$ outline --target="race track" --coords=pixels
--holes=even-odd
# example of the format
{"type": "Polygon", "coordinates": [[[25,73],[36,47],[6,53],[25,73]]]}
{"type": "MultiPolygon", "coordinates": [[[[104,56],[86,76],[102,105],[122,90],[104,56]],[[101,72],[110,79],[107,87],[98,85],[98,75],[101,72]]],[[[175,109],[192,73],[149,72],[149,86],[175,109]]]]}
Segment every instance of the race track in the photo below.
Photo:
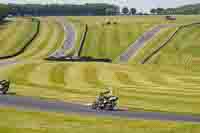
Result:
{"type": "MultiPolygon", "coordinates": [[[[3,107],[13,107],[25,109],[32,109],[41,111],[54,112],[59,112],[67,114],[74,113],[86,115],[97,116],[118,117],[122,118],[135,119],[156,120],[167,121],[173,121],[192,122],[196,122],[200,123],[200,116],[187,115],[179,114],[166,113],[154,112],[133,112],[125,110],[111,111],[105,112],[107,111],[102,111],[98,112],[94,110],[90,109],[90,107],[82,105],[71,103],[66,103],[58,101],[46,100],[44,100],[28,97],[9,95],[11,96],[0,95],[0,106],[3,107]]],[[[130,57],[135,55],[139,49],[143,47],[145,44],[145,42],[154,37],[156,33],[160,31],[161,29],[170,26],[168,25],[161,25],[156,27],[150,31],[146,33],[140,38],[132,45],[130,47],[127,51],[120,56],[120,62],[127,62],[130,57]]],[[[73,47],[75,42],[75,32],[72,26],[65,23],[64,29],[68,34],[67,38],[64,43],[63,47],[55,53],[53,53],[59,56],[62,56],[63,52],[63,50],[69,49],[73,47]]],[[[20,62],[10,61],[3,61],[5,62],[0,62],[0,67],[18,63],[20,62]]]]}
{"type": "Polygon", "coordinates": [[[75,39],[76,33],[74,28],[72,24],[68,23],[66,19],[62,17],[57,17],[57,22],[61,24],[63,27],[64,31],[66,34],[64,42],[62,47],[58,49],[53,53],[49,56],[57,57],[57,58],[61,57],[66,56],[65,53],[68,50],[73,49],[71,48],[75,47],[75,39]]]}
{"type": "Polygon", "coordinates": [[[118,57],[118,62],[120,63],[124,63],[128,62],[129,59],[135,57],[138,52],[138,51],[144,47],[146,43],[147,42],[153,38],[161,29],[166,28],[171,26],[173,25],[166,24],[162,24],[164,25],[159,25],[150,30],[146,32],[137,40],[132,44],[130,46],[127,50],[118,57]]]}
{"type": "Polygon", "coordinates": [[[197,122],[200,123],[200,116],[185,115],[173,114],[169,113],[149,112],[141,112],[119,111],[98,111],[93,110],[88,106],[81,105],[77,104],[60,102],[61,101],[44,100],[27,97],[17,96],[7,96],[1,95],[0,98],[0,106],[23,108],[24,109],[32,109],[41,111],[54,112],[59,112],[67,114],[74,113],[83,115],[98,116],[116,117],[132,119],[139,119],[152,120],[171,121],[193,122],[197,122]]]}

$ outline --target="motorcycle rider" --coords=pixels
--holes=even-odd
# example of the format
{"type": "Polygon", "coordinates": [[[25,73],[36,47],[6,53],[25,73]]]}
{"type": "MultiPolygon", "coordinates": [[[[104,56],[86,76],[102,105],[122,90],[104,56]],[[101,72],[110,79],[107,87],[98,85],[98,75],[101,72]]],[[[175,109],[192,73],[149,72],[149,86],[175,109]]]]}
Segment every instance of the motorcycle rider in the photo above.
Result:
{"type": "Polygon", "coordinates": [[[10,81],[6,80],[2,80],[1,82],[0,80],[0,91],[3,93],[1,94],[6,94],[8,90],[10,85],[10,81]]]}
{"type": "Polygon", "coordinates": [[[106,91],[102,92],[101,91],[98,97],[97,96],[97,101],[102,102],[100,103],[107,102],[104,100],[108,100],[109,97],[112,96],[112,89],[111,88],[107,88],[106,91]]]}
{"type": "Polygon", "coordinates": [[[118,99],[118,97],[114,96],[113,96],[112,92],[112,88],[108,88],[104,91],[100,92],[99,96],[97,96],[96,101],[91,105],[92,109],[94,109],[98,111],[99,110],[115,110],[116,108],[117,103],[118,99]]]}

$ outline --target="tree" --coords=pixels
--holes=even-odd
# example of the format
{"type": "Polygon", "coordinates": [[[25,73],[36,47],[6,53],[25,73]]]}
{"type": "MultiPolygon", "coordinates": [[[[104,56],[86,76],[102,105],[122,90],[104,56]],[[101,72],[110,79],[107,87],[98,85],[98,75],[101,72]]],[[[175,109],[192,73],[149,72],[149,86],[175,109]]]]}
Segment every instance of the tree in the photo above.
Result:
{"type": "Polygon", "coordinates": [[[132,15],[135,15],[137,12],[136,8],[131,8],[130,10],[132,15]]]}
{"type": "Polygon", "coordinates": [[[122,9],[122,13],[126,15],[129,13],[129,8],[128,7],[125,7],[122,9]]]}
{"type": "Polygon", "coordinates": [[[0,4],[0,20],[1,20],[7,16],[8,14],[9,9],[7,5],[0,4]]]}
{"type": "Polygon", "coordinates": [[[149,11],[153,14],[156,14],[157,10],[153,8],[154,9],[152,9],[149,11]]]}
{"type": "Polygon", "coordinates": [[[157,8],[156,13],[158,14],[162,14],[165,9],[161,8],[157,8]]]}
{"type": "Polygon", "coordinates": [[[73,15],[71,16],[83,15],[81,16],[88,15],[96,15],[100,16],[107,15],[118,15],[120,11],[118,6],[114,5],[106,4],[94,4],[76,5],[66,4],[62,5],[56,4],[48,4],[44,5],[36,4],[23,4],[25,5],[19,4],[9,4],[9,7],[11,8],[11,12],[10,10],[9,14],[14,15],[25,15],[44,16],[57,16],[61,15],[64,16],[68,16],[73,15]]]}

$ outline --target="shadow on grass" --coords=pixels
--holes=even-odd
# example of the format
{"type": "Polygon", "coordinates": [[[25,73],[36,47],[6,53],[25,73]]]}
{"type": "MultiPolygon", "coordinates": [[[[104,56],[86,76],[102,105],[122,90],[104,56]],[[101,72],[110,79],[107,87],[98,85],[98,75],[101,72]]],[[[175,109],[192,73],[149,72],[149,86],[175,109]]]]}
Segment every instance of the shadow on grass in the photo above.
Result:
{"type": "Polygon", "coordinates": [[[1,20],[0,23],[0,25],[5,25],[13,21],[9,20],[1,20]]]}
{"type": "Polygon", "coordinates": [[[14,92],[9,92],[5,95],[16,96],[16,93],[14,92]]]}
{"type": "Polygon", "coordinates": [[[4,26],[13,21],[9,20],[1,20],[0,23],[0,30],[6,29],[5,28],[4,26]]]}

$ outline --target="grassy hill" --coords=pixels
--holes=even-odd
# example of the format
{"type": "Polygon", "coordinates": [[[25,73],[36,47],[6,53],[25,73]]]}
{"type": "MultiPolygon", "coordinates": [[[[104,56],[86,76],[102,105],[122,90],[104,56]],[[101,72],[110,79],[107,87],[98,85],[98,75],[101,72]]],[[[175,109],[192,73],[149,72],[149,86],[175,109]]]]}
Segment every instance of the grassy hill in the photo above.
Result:
{"type": "MultiPolygon", "coordinates": [[[[78,43],[80,43],[81,37],[81,31],[83,34],[85,24],[89,24],[88,25],[89,28],[87,37],[83,47],[82,56],[91,56],[99,58],[110,58],[114,60],[123,52],[134,42],[136,41],[136,39],[144,33],[153,27],[160,24],[176,24],[177,26],[190,23],[195,22],[200,20],[199,17],[195,16],[179,16],[177,17],[177,21],[168,21],[162,16],[147,16],[143,17],[139,16],[135,16],[133,17],[69,17],[69,19],[75,26],[78,34],[77,37],[78,43]],[[110,23],[112,24],[107,24],[110,23]]],[[[176,27],[171,27],[173,28],[167,29],[170,31],[163,30],[163,32],[166,31],[166,33],[162,33],[167,35],[168,37],[174,31],[176,27]]],[[[163,37],[165,37],[164,34],[163,37]]],[[[76,45],[79,46],[79,44],[76,45]]]]}
{"type": "MultiPolygon", "coordinates": [[[[40,18],[40,29],[38,34],[36,37],[27,48],[23,53],[14,58],[8,60],[38,60],[38,59],[42,60],[51,54],[63,45],[62,44],[65,34],[62,25],[57,22],[54,18],[49,17],[47,18],[40,18]]],[[[24,38],[27,37],[27,33],[25,34],[24,34],[21,32],[17,32],[18,34],[22,36],[22,34],[24,38]]],[[[9,40],[7,36],[6,35],[5,39],[9,40]]],[[[16,43],[16,40],[11,40],[15,43],[16,43]]],[[[7,34],[4,32],[2,32],[2,34],[7,34]]],[[[11,48],[16,48],[16,46],[14,46],[11,48]]],[[[16,35],[11,33],[9,34],[12,34],[14,36],[16,35]]],[[[16,44],[19,45],[19,43],[16,44]]],[[[23,39],[22,37],[21,39],[23,39]]],[[[5,44],[7,44],[6,42],[5,44]]],[[[7,51],[6,53],[8,53],[7,51]]],[[[23,28],[23,25],[22,26],[23,28]]],[[[18,38],[19,40],[19,37],[18,38]]]]}
{"type": "MultiPolygon", "coordinates": [[[[30,96],[85,104],[91,103],[102,89],[106,87],[112,87],[114,94],[120,97],[119,103],[120,107],[128,107],[130,110],[155,111],[196,115],[200,115],[200,86],[199,77],[200,73],[199,64],[199,42],[200,26],[198,25],[182,29],[169,44],[165,47],[145,65],[138,64],[155,49],[161,45],[180,25],[187,24],[195,21],[199,21],[199,17],[195,16],[178,16],[176,21],[166,21],[164,16],[149,16],[143,17],[137,16],[135,17],[69,17],[69,19],[74,25],[77,31],[76,35],[76,47],[78,49],[85,24],[89,24],[89,33],[83,51],[82,55],[88,56],[103,57],[114,59],[142,34],[147,30],[158,24],[175,24],[174,26],[165,29],[158,33],[156,37],[149,41],[147,46],[140,51],[136,57],[130,60],[130,64],[83,63],[79,63],[53,62],[43,61],[43,58],[47,56],[61,46],[65,35],[61,25],[56,22],[54,18],[40,18],[41,24],[39,35],[34,40],[27,50],[19,56],[9,60],[19,60],[17,64],[0,68],[0,79],[11,79],[11,92],[15,92],[17,95],[30,96]],[[112,24],[106,24],[109,20],[112,24]]],[[[132,121],[119,119],[107,118],[80,117],[76,115],[72,116],[65,116],[61,114],[41,113],[36,113],[28,111],[21,112],[11,109],[0,109],[0,117],[7,122],[0,123],[0,130],[7,131],[11,133],[18,131],[23,132],[55,132],[62,132],[70,129],[76,132],[80,132],[84,128],[89,132],[99,131],[110,132],[126,132],[130,132],[134,131],[140,133],[146,132],[153,133],[165,132],[168,133],[188,133],[186,132],[198,133],[200,129],[198,125],[193,124],[173,123],[153,121],[132,121]],[[59,128],[52,129],[53,125],[59,128]]],[[[13,30],[2,29],[1,38],[13,30]]],[[[12,24],[8,27],[12,29],[17,25],[12,24]]]]}
{"type": "Polygon", "coordinates": [[[99,58],[109,58],[114,59],[118,57],[123,51],[127,49],[130,44],[132,43],[141,35],[146,31],[154,26],[159,23],[161,23],[165,21],[162,17],[158,17],[152,18],[148,17],[144,19],[143,17],[131,17],[133,18],[125,17],[69,17],[73,24],[74,20],[76,23],[79,22],[83,24],[88,24],[89,29],[82,53],[82,56],[91,56],[99,58]]]}
{"type": "Polygon", "coordinates": [[[177,64],[189,67],[193,65],[195,66],[199,65],[198,58],[199,60],[199,40],[198,36],[200,35],[200,25],[196,25],[194,26],[185,28],[180,31],[169,44],[165,47],[149,61],[151,63],[163,65],[170,64],[177,64]]]}
{"type": "Polygon", "coordinates": [[[18,18],[15,20],[11,20],[11,21],[6,23],[2,25],[0,25],[0,48],[1,46],[0,53],[0,57],[3,57],[15,54],[16,53],[17,53],[27,45],[27,41],[28,43],[34,36],[34,34],[36,34],[38,26],[39,26],[37,22],[35,21],[30,20],[32,19],[26,19],[18,18]],[[14,33],[16,34],[13,34],[14,33]]]}
{"type": "Polygon", "coordinates": [[[200,14],[200,3],[196,3],[198,4],[193,4],[181,6],[176,8],[171,8],[165,9],[160,13],[163,14],[178,14],[187,15],[196,14],[200,14]]]}
{"type": "Polygon", "coordinates": [[[174,27],[169,27],[164,29],[155,36],[157,37],[155,37],[151,40],[148,42],[147,43],[143,49],[141,49],[135,57],[130,59],[129,62],[129,64],[140,64],[153,52],[164,42],[172,35],[175,33],[178,27],[179,26],[172,26],[174,27]]]}
{"type": "MultiPolygon", "coordinates": [[[[177,56],[179,55],[174,55],[178,53],[180,54],[181,49],[172,51],[168,50],[170,51],[163,50],[166,49],[175,49],[175,47],[181,47],[183,44],[188,45],[183,49],[188,49],[188,48],[193,46],[194,45],[196,46],[198,42],[192,40],[198,40],[198,38],[196,34],[198,34],[199,30],[199,25],[194,26],[185,28],[184,28],[177,33],[169,43],[168,42],[166,48],[165,48],[160,51],[167,51],[164,53],[168,55],[167,60],[165,60],[162,58],[158,61],[162,52],[158,52],[160,53],[155,55],[158,57],[152,62],[150,63],[154,63],[162,65],[171,64],[179,64],[184,65],[184,62],[179,62],[175,63],[175,59],[177,61],[183,61],[183,59],[177,59],[177,56]],[[162,63],[160,62],[162,59],[162,63]]],[[[196,22],[200,22],[200,20],[197,16],[177,16],[178,21],[176,21],[176,25],[172,25],[171,27],[163,29],[163,30],[156,35],[153,39],[149,41],[145,47],[138,52],[137,56],[129,60],[129,64],[139,64],[143,61],[164,43],[176,32],[181,25],[185,25],[190,24],[196,22]],[[188,18],[187,22],[183,20],[186,18],[188,18]],[[185,23],[181,23],[181,21],[183,22],[185,23]]],[[[187,53],[182,53],[182,55],[186,54],[187,53]]],[[[194,46],[192,49],[195,50],[194,46]]],[[[197,49],[196,49],[197,51],[199,50],[197,49]]]]}
{"type": "Polygon", "coordinates": [[[188,13],[193,14],[200,14],[200,2],[199,4],[195,4],[187,5],[179,7],[175,10],[177,10],[177,12],[182,12],[186,14],[190,14],[188,13]]]}
{"type": "Polygon", "coordinates": [[[134,67],[125,65],[90,63],[53,63],[37,61],[35,62],[23,63],[2,69],[1,70],[0,74],[2,78],[7,78],[11,80],[12,84],[11,90],[19,95],[31,96],[44,98],[57,99],[64,101],[71,101],[85,104],[92,102],[101,90],[106,87],[113,87],[115,94],[120,97],[120,106],[125,106],[133,110],[159,111],[195,114],[199,114],[200,110],[199,105],[200,98],[199,83],[199,73],[197,72],[199,69],[195,67],[189,70],[180,66],[173,67],[171,66],[159,67],[156,65],[135,65],[134,67]]]}
{"type": "MultiPolygon", "coordinates": [[[[190,69],[187,68],[187,64],[185,65],[179,63],[175,64],[179,69],[169,65],[174,60],[180,60],[175,56],[185,54],[184,49],[191,46],[191,48],[198,46],[198,41],[193,44],[191,40],[197,37],[199,32],[197,27],[192,27],[192,29],[186,29],[184,33],[180,32],[175,40],[164,49],[159,53],[160,58],[152,58],[155,60],[154,65],[135,65],[133,66],[116,64],[82,63],[52,63],[40,60],[60,46],[63,39],[63,32],[60,26],[52,18],[41,18],[41,29],[38,37],[33,42],[33,43],[26,52],[14,59],[24,59],[28,60],[1,70],[1,78],[9,78],[12,82],[12,90],[19,95],[33,96],[45,98],[56,99],[67,101],[72,101],[84,103],[92,102],[101,89],[109,86],[113,87],[116,94],[120,96],[120,106],[126,106],[133,110],[159,111],[183,113],[199,114],[200,110],[197,105],[199,104],[199,91],[198,72],[197,74],[198,67],[194,67],[190,66],[190,69]],[[162,62],[155,64],[163,56],[162,62]],[[165,57],[169,54],[174,59],[165,57]],[[178,47],[180,52],[175,49],[178,47]],[[180,38],[185,38],[184,40],[180,38]]],[[[142,60],[147,54],[151,53],[151,50],[158,47],[166,38],[168,36],[173,33],[177,26],[162,30],[139,54],[133,62],[142,60]]],[[[163,23],[170,23],[160,16],[153,19],[150,17],[134,17],[129,20],[127,16],[120,19],[119,17],[107,17],[110,19],[122,20],[120,25],[133,23],[133,25],[144,25],[149,22],[148,26],[163,23]]],[[[94,18],[90,17],[69,17],[75,21],[76,19],[77,37],[80,37],[83,25],[87,22],[92,26],[105,21],[98,17],[94,18]],[[78,20],[83,24],[78,24],[78,20]]],[[[184,18],[188,18],[183,22],[189,23],[197,19],[193,16],[183,17],[180,16],[180,20],[173,22],[179,26],[184,18]]],[[[110,55],[116,55],[113,43],[107,43],[114,48],[109,48],[110,55]]],[[[187,58],[185,56],[181,56],[183,63],[187,58]]],[[[94,49],[98,51],[100,46],[95,45],[94,49]]],[[[115,49],[125,49],[125,47],[118,48],[115,49]]],[[[116,26],[112,25],[109,25],[110,28],[116,26]]],[[[108,37],[113,35],[107,34],[108,37]]],[[[111,37],[113,41],[116,39],[111,37]]],[[[85,44],[86,48],[87,50],[87,44],[85,44]]],[[[194,51],[197,55],[199,53],[194,51]]]]}
{"type": "Polygon", "coordinates": [[[162,132],[167,133],[199,133],[200,129],[199,124],[191,123],[169,122],[165,122],[145,120],[129,120],[116,118],[100,117],[95,118],[93,117],[76,115],[72,114],[67,115],[55,113],[45,113],[35,111],[10,109],[0,108],[0,117],[5,121],[0,121],[0,132],[13,133],[19,132],[22,133],[56,133],[67,132],[71,131],[74,133],[86,132],[89,133],[114,133],[112,132],[119,133],[133,133],[131,132],[138,133],[158,133],[162,132]]]}

